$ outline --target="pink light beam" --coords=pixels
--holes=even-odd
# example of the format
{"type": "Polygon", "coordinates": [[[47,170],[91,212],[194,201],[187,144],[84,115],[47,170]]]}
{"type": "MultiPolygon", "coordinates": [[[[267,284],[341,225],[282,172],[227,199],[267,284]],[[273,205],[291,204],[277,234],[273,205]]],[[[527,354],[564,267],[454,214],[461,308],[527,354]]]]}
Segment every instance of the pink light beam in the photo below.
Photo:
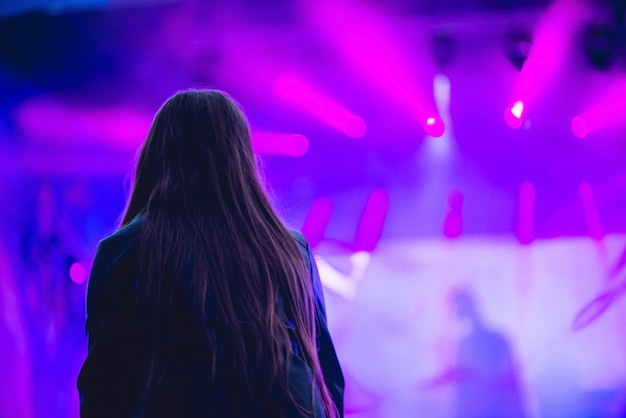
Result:
{"type": "Polygon", "coordinates": [[[623,78],[612,85],[597,102],[581,114],[574,117],[571,123],[571,129],[575,136],[582,139],[591,133],[610,127],[623,125],[626,120],[626,78],[623,78]]]}
{"type": "Polygon", "coordinates": [[[354,246],[354,251],[364,251],[370,253],[375,249],[380,239],[389,205],[389,195],[385,190],[379,189],[375,189],[369,196],[361,216],[359,224],[355,235],[354,246]]]}
{"type": "MultiPolygon", "coordinates": [[[[152,120],[152,116],[137,110],[126,108],[107,108],[79,109],[49,98],[38,98],[24,104],[15,111],[18,123],[24,135],[36,143],[48,142],[58,146],[71,146],[82,145],[87,142],[119,149],[135,150],[147,136],[152,120]]],[[[303,135],[278,133],[254,130],[252,136],[254,151],[260,154],[284,155],[298,157],[308,152],[309,142],[303,135]]]]}
{"type": "Polygon", "coordinates": [[[333,201],[326,197],[319,197],[314,202],[302,226],[302,234],[305,236],[311,247],[315,247],[322,241],[323,237],[334,211],[333,201]]]}
{"type": "Polygon", "coordinates": [[[522,117],[524,113],[524,101],[519,100],[514,103],[512,107],[505,112],[505,120],[508,125],[512,128],[516,129],[520,127],[522,123],[522,117]]]}
{"type": "Polygon", "coordinates": [[[282,155],[296,157],[303,156],[308,151],[309,145],[309,141],[305,136],[298,134],[290,134],[270,132],[257,130],[253,130],[252,135],[252,142],[254,151],[259,154],[270,155],[282,155]]]}
{"type": "Polygon", "coordinates": [[[438,116],[431,116],[426,119],[426,124],[421,126],[423,126],[426,133],[430,136],[435,138],[439,138],[443,136],[445,131],[445,125],[442,119],[438,116]]]}
{"type": "Polygon", "coordinates": [[[280,99],[303,110],[329,125],[337,129],[352,138],[359,138],[365,135],[366,131],[366,124],[363,119],[357,116],[334,101],[297,75],[292,73],[281,73],[274,82],[273,89],[274,95],[280,99]]]}
{"type": "Polygon", "coordinates": [[[370,9],[361,3],[357,4],[347,1],[316,0],[307,2],[306,15],[313,23],[333,44],[354,70],[397,104],[430,135],[437,137],[442,136],[445,129],[443,121],[438,117],[429,85],[433,75],[424,76],[435,67],[433,60],[411,61],[410,56],[430,57],[427,53],[415,54],[417,46],[414,41],[411,45],[403,45],[405,37],[398,31],[399,23],[381,10],[370,9]],[[422,86],[421,79],[429,83],[422,86]]]}
{"type": "Polygon", "coordinates": [[[514,129],[520,128],[525,119],[528,109],[532,107],[541,94],[560,72],[567,54],[575,43],[573,42],[576,32],[581,25],[586,15],[586,9],[580,0],[556,0],[549,8],[539,22],[534,35],[534,40],[527,59],[513,86],[510,103],[505,112],[505,122],[514,129]]]}

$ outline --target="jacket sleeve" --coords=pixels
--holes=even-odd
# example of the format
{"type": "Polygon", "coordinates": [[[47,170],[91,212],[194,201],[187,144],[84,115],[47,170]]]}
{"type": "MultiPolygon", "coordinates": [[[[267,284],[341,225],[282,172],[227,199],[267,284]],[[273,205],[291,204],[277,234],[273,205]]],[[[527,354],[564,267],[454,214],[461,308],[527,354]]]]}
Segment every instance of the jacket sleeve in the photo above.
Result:
{"type": "Polygon", "coordinates": [[[343,399],[345,384],[344,378],[333,343],[328,329],[323,289],[316,262],[310,249],[307,243],[306,248],[308,256],[308,263],[313,283],[315,297],[317,316],[317,335],[318,355],[326,384],[341,417],[344,417],[344,404],[343,399]]]}
{"type": "Polygon", "coordinates": [[[107,310],[98,306],[102,301],[106,289],[105,284],[109,275],[108,272],[108,261],[105,252],[103,243],[99,242],[87,285],[86,306],[86,313],[85,330],[88,340],[88,348],[90,351],[92,344],[92,339],[104,321],[107,310]]]}
{"type": "Polygon", "coordinates": [[[110,261],[101,242],[98,248],[88,283],[86,331],[88,338],[88,355],[81,369],[77,384],[80,398],[80,413],[82,418],[101,417],[131,417],[136,406],[139,383],[139,367],[141,367],[139,352],[138,329],[135,312],[134,293],[127,290],[121,291],[114,286],[116,276],[124,275],[124,266],[110,270],[110,261]]]}

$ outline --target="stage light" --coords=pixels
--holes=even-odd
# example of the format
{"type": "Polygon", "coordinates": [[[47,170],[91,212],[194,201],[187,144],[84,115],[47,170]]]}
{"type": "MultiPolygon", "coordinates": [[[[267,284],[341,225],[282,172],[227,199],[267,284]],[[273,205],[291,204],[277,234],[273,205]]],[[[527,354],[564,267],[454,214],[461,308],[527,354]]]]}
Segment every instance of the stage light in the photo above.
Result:
{"type": "Polygon", "coordinates": [[[617,37],[614,29],[608,25],[594,24],[586,28],[583,35],[583,46],[585,54],[591,66],[598,70],[604,71],[608,70],[611,65],[615,60],[617,51],[617,37]]]}
{"type": "Polygon", "coordinates": [[[505,121],[510,127],[517,129],[523,124],[528,112],[534,105],[544,91],[560,73],[566,60],[567,53],[571,48],[575,36],[588,14],[585,4],[577,0],[556,0],[546,11],[538,23],[533,35],[532,47],[528,42],[523,44],[523,48],[529,47],[528,55],[514,83],[510,97],[511,99],[505,111],[505,121]]]}
{"type": "Polygon", "coordinates": [[[395,103],[430,135],[441,136],[445,129],[444,123],[438,119],[433,126],[438,129],[431,129],[426,123],[432,114],[436,114],[429,86],[423,85],[424,75],[435,67],[432,53],[428,48],[430,39],[424,36],[419,47],[415,38],[409,47],[404,34],[398,33],[398,22],[396,18],[388,15],[382,10],[360,3],[326,0],[320,0],[306,3],[310,6],[306,13],[315,26],[336,46],[342,57],[351,65],[355,72],[362,76],[395,103]],[[416,54],[416,48],[423,48],[420,54],[416,54]]]}
{"type": "Polygon", "coordinates": [[[453,60],[456,56],[457,52],[457,41],[450,34],[442,32],[434,34],[432,43],[435,62],[440,70],[444,70],[453,60]]]}
{"type": "Polygon", "coordinates": [[[513,29],[507,33],[505,40],[505,46],[507,57],[516,69],[520,71],[522,70],[531,50],[532,42],[531,35],[525,29],[513,29]]]}
{"type": "Polygon", "coordinates": [[[430,116],[426,119],[426,125],[425,130],[430,137],[442,139],[437,141],[436,149],[438,154],[443,157],[449,154],[452,149],[450,141],[452,132],[451,123],[450,107],[451,93],[451,83],[449,78],[443,74],[436,74],[433,78],[433,93],[438,114],[430,116]],[[450,131],[446,130],[448,125],[450,125],[450,131]]]}
{"type": "Polygon", "coordinates": [[[442,137],[445,131],[445,126],[443,120],[437,116],[435,117],[429,117],[427,118],[424,126],[425,130],[428,135],[433,137],[438,138],[442,137]]]}

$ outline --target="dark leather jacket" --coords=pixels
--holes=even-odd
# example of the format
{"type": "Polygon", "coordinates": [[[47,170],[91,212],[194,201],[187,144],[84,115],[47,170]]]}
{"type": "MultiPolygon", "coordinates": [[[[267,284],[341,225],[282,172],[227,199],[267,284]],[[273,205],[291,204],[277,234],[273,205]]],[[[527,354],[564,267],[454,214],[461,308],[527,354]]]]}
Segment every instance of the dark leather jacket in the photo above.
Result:
{"type": "MultiPolygon", "coordinates": [[[[139,244],[142,222],[141,217],[101,241],[97,250],[88,285],[86,330],[88,338],[88,355],[81,370],[77,384],[79,392],[81,417],[136,417],[139,390],[144,357],[140,348],[140,331],[137,320],[136,285],[139,274],[139,244]]],[[[303,415],[287,402],[284,393],[273,393],[270,400],[246,395],[246,391],[237,386],[237,377],[218,359],[216,370],[216,384],[209,389],[209,361],[203,350],[202,339],[192,333],[185,332],[184,315],[178,318],[180,323],[169,337],[172,341],[168,353],[169,371],[160,384],[152,406],[144,414],[149,417],[246,417],[269,417],[265,407],[270,401],[283,406],[283,415],[287,417],[324,417],[319,402],[310,414],[303,415]]],[[[324,299],[318,271],[307,242],[301,234],[293,232],[310,271],[313,282],[317,312],[317,334],[318,354],[327,386],[338,409],[343,418],[343,401],[344,379],[327,326],[324,299]]],[[[310,368],[298,355],[293,355],[289,371],[292,396],[300,402],[308,394],[318,399],[313,388],[310,368]]]]}

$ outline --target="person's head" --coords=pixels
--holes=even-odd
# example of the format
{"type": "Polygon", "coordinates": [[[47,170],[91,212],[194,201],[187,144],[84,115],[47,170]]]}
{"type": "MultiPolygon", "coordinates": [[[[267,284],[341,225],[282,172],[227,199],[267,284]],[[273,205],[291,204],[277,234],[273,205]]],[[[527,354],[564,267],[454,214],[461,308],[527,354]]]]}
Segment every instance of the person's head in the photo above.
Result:
{"type": "Polygon", "coordinates": [[[480,322],[480,318],[474,297],[469,288],[459,287],[452,290],[450,294],[450,300],[456,317],[461,320],[467,320],[472,323],[476,323],[480,322]]]}
{"type": "Polygon", "coordinates": [[[190,211],[201,206],[219,207],[225,212],[241,209],[247,199],[259,199],[260,187],[257,179],[255,162],[248,125],[242,112],[234,101],[223,92],[212,90],[190,90],[178,93],[169,99],[158,112],[139,156],[134,182],[133,192],[125,217],[134,216],[150,206],[167,205],[169,210],[186,212],[191,215],[190,211]]]}
{"type": "Polygon", "coordinates": [[[144,400],[148,398],[165,370],[160,357],[174,292],[180,290],[192,295],[191,308],[202,319],[201,328],[207,332],[206,341],[211,348],[214,335],[204,320],[207,306],[223,321],[232,346],[235,372],[245,373],[250,365],[255,369],[255,379],[261,378],[268,390],[277,384],[287,389],[286,369],[288,365],[289,337],[279,312],[283,310],[295,320],[297,337],[307,362],[311,367],[329,417],[336,415],[322,377],[315,344],[315,312],[311,281],[297,244],[272,208],[257,177],[256,159],[252,149],[249,127],[241,108],[226,94],[215,90],[190,90],[176,93],[158,111],[139,156],[131,194],[122,221],[124,227],[139,215],[144,216],[140,244],[142,274],[138,285],[140,310],[144,316],[149,364],[145,379],[144,400]],[[245,332],[257,346],[245,344],[242,323],[246,323],[245,332]]]}

